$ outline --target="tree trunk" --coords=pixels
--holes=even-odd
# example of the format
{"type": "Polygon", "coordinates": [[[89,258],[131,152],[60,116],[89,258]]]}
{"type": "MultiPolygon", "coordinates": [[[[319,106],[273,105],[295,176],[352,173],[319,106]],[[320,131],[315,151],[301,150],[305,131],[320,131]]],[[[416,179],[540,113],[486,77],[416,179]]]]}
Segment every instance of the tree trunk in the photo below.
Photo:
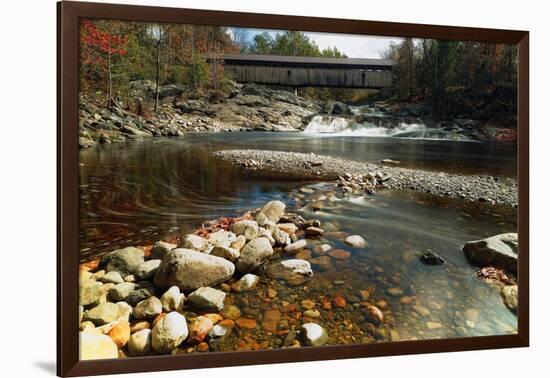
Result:
{"type": "Polygon", "coordinates": [[[111,59],[111,51],[109,51],[108,54],[108,89],[107,106],[110,110],[112,107],[112,78],[111,59]]]}
{"type": "Polygon", "coordinates": [[[191,38],[192,50],[192,63],[193,77],[195,90],[197,90],[198,89],[196,71],[195,52],[195,37],[194,39],[195,33],[195,29],[193,25],[192,28],[191,38]]]}
{"type": "Polygon", "coordinates": [[[161,39],[159,37],[159,40],[157,44],[156,57],[156,76],[155,95],[155,99],[154,112],[156,113],[158,109],[159,97],[159,83],[160,63],[160,43],[161,39]]]}

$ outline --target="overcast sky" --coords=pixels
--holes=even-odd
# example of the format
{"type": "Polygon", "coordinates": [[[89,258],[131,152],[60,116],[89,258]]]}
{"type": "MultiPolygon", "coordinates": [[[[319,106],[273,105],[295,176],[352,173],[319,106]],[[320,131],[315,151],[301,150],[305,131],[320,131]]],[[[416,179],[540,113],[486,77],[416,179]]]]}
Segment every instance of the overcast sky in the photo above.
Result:
{"type": "MultiPolygon", "coordinates": [[[[378,37],[359,35],[354,35],[330,33],[324,33],[304,32],[308,37],[318,45],[321,50],[330,47],[335,47],[346,55],[351,58],[380,58],[380,53],[388,48],[391,41],[398,43],[402,39],[394,37],[378,37]]],[[[257,34],[268,32],[273,38],[278,33],[282,33],[283,31],[260,29],[248,29],[250,41],[257,34]]]]}

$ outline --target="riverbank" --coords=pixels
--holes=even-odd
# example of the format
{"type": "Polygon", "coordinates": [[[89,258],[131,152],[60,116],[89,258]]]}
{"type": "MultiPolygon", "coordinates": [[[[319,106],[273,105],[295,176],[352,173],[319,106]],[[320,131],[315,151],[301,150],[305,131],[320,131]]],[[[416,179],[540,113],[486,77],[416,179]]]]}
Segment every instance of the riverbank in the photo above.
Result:
{"type": "Polygon", "coordinates": [[[320,155],[289,152],[257,150],[226,150],[213,153],[215,157],[231,165],[240,167],[243,173],[252,177],[273,179],[296,180],[329,181],[338,180],[341,189],[348,192],[359,191],[370,193],[378,189],[412,190],[444,197],[455,198],[463,200],[517,207],[517,184],[516,179],[477,175],[461,175],[397,167],[400,162],[387,160],[380,164],[375,164],[355,161],[320,155]]]}

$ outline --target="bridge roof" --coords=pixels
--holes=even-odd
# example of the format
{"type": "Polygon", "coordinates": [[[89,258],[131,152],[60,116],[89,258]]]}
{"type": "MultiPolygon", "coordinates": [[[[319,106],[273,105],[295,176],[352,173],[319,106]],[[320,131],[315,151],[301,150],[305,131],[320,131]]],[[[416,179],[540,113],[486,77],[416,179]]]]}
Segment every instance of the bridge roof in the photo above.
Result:
{"type": "Polygon", "coordinates": [[[394,64],[393,60],[377,59],[349,58],[310,57],[296,56],[267,55],[259,54],[222,54],[215,57],[219,59],[223,59],[227,64],[260,65],[273,65],[294,67],[299,66],[329,67],[340,68],[357,68],[383,70],[391,70],[394,64]]]}

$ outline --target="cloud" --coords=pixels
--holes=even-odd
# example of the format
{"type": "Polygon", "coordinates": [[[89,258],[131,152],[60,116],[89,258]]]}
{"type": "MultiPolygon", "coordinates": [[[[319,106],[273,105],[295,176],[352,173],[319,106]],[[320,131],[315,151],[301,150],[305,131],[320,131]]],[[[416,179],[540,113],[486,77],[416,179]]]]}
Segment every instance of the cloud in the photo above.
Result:
{"type": "Polygon", "coordinates": [[[402,39],[394,37],[384,37],[357,35],[340,34],[332,33],[318,33],[306,32],[305,34],[322,49],[335,47],[351,58],[380,58],[380,53],[387,49],[391,42],[399,43],[402,39]]]}

